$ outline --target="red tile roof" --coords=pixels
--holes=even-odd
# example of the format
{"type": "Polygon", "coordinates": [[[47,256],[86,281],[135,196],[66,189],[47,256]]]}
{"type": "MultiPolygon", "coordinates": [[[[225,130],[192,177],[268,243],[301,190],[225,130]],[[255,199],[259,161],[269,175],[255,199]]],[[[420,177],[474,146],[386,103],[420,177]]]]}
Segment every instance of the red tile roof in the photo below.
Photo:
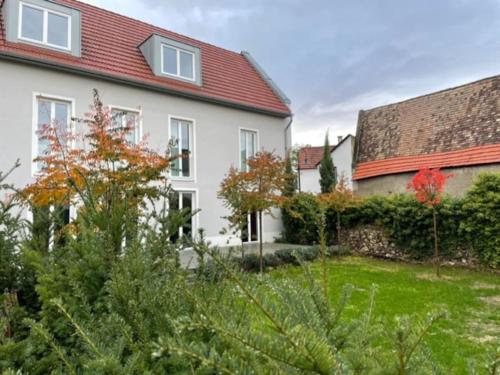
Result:
{"type": "MultiPolygon", "coordinates": [[[[310,169],[315,169],[321,160],[323,155],[324,146],[317,146],[315,147],[304,147],[300,149],[299,154],[299,167],[301,170],[310,169]]],[[[330,146],[330,153],[336,147],[334,146],[330,146]]]]}
{"type": "MultiPolygon", "coordinates": [[[[187,96],[234,105],[247,109],[261,111],[274,115],[284,117],[290,114],[290,110],[242,54],[230,51],[130,18],[74,0],[58,0],[54,2],[80,10],[82,21],[82,58],[74,57],[42,48],[20,43],[12,43],[5,40],[3,25],[0,18],[0,55],[20,57],[38,62],[51,63],[84,73],[95,73],[101,76],[113,78],[134,84],[142,84],[187,96]],[[202,87],[195,85],[164,77],[159,77],[154,75],[138,47],[144,41],[154,33],[200,48],[202,71],[202,87]]],[[[0,7],[4,1],[0,0],[0,7]]]]}
{"type": "Polygon", "coordinates": [[[437,153],[427,155],[398,157],[361,163],[357,165],[355,172],[353,176],[353,180],[359,180],[384,175],[416,171],[423,167],[432,168],[444,168],[487,164],[500,163],[500,144],[494,144],[447,152],[437,153]]]}
{"type": "Polygon", "coordinates": [[[354,158],[356,164],[354,178],[359,180],[380,175],[414,171],[422,166],[433,167],[451,167],[491,163],[500,163],[500,76],[494,76],[471,83],[365,111],[361,111],[359,115],[354,158]]]}

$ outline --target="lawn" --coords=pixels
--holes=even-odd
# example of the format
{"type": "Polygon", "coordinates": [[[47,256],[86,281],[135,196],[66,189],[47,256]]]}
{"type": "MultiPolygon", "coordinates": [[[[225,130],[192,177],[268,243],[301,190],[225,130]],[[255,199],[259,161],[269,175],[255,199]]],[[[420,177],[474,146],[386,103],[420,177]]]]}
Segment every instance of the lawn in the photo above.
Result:
{"type": "MultiPolygon", "coordinates": [[[[347,257],[329,261],[330,279],[332,288],[335,292],[332,298],[338,297],[342,286],[346,284],[352,284],[354,289],[347,314],[354,316],[366,309],[370,289],[373,284],[378,285],[375,312],[390,321],[397,315],[415,315],[423,317],[430,311],[445,310],[448,314],[447,318],[437,323],[426,338],[426,345],[432,350],[434,360],[443,366],[448,373],[457,374],[467,374],[467,362],[473,359],[477,363],[487,363],[486,353],[492,353],[500,344],[500,275],[457,268],[444,268],[441,280],[435,277],[432,267],[425,265],[406,264],[363,258],[347,257]]],[[[275,271],[275,277],[296,277],[303,271],[298,267],[288,267],[275,271]]],[[[319,273],[319,264],[313,264],[313,270],[319,273]]]]}

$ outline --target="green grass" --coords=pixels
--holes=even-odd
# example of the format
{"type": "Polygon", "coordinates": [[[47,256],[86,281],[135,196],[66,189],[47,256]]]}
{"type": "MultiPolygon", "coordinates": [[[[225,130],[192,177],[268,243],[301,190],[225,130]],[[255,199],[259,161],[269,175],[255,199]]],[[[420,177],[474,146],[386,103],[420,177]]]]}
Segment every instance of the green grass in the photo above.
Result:
{"type": "MultiPolygon", "coordinates": [[[[408,264],[353,257],[328,261],[331,287],[334,292],[331,298],[337,298],[343,285],[351,283],[354,287],[350,304],[347,314],[353,317],[366,310],[370,289],[373,284],[378,286],[375,311],[377,315],[382,316],[389,322],[394,321],[394,317],[402,315],[413,315],[424,317],[429,311],[444,310],[449,314],[447,318],[437,323],[426,338],[426,343],[433,353],[433,358],[451,374],[467,374],[467,361],[473,360],[478,364],[488,364],[487,353],[492,353],[500,344],[500,275],[457,268],[443,268],[441,279],[436,279],[432,266],[408,264]]],[[[302,271],[300,267],[287,267],[274,272],[275,277],[298,277],[302,271]]],[[[319,262],[311,266],[319,276],[319,262]]]]}

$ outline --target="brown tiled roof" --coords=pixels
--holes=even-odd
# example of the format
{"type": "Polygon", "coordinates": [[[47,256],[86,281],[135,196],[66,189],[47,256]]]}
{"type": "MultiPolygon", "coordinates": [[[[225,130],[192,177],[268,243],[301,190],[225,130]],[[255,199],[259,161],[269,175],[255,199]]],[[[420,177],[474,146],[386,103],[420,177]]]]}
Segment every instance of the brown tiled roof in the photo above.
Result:
{"type": "Polygon", "coordinates": [[[413,171],[423,166],[439,167],[492,163],[500,162],[500,156],[487,146],[500,144],[500,76],[495,76],[468,84],[418,97],[401,102],[360,112],[357,131],[355,156],[356,170],[354,178],[359,179],[385,174],[413,171]],[[474,154],[472,159],[466,156],[474,154]]]}
{"type": "MultiPolygon", "coordinates": [[[[306,169],[315,169],[318,164],[322,159],[323,155],[324,146],[318,146],[314,147],[304,147],[300,149],[299,154],[299,168],[303,170],[306,169]]],[[[330,153],[336,147],[334,146],[330,146],[330,153]]]]}
{"type": "MultiPolygon", "coordinates": [[[[285,117],[290,115],[290,110],[243,54],[230,51],[112,12],[74,0],[54,0],[54,2],[79,10],[81,14],[82,35],[81,46],[81,57],[75,57],[64,53],[22,43],[14,43],[6,41],[0,11],[0,57],[17,57],[27,61],[53,66],[57,65],[71,71],[97,74],[101,76],[170,91],[181,95],[219,102],[252,110],[262,111],[276,116],[285,117]],[[140,45],[153,34],[156,34],[197,47],[201,50],[202,85],[200,86],[165,77],[159,77],[154,75],[139,49],[140,45]]],[[[4,0],[0,0],[1,7],[4,0]]]]}

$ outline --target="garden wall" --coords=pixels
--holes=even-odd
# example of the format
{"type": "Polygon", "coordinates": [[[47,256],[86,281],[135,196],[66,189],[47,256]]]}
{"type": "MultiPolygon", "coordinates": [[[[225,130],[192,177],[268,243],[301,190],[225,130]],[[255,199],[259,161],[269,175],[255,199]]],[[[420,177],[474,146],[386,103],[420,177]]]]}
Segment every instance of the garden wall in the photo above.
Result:
{"type": "MultiPolygon", "coordinates": [[[[419,202],[411,194],[395,194],[388,196],[372,196],[364,199],[341,212],[342,244],[350,247],[353,252],[364,255],[396,259],[410,259],[420,261],[432,260],[434,253],[434,243],[432,210],[419,202]]],[[[454,264],[458,263],[471,265],[480,263],[496,269],[500,264],[500,186],[500,173],[486,173],[480,175],[465,196],[460,198],[445,196],[437,207],[437,226],[440,256],[448,262],[454,264]]],[[[282,239],[286,242],[305,245],[317,243],[319,208],[316,195],[304,193],[298,193],[287,201],[284,218],[284,230],[282,239]]],[[[330,244],[338,243],[336,232],[336,212],[328,212],[327,217],[327,233],[330,244]]]]}
{"type": "MultiPolygon", "coordinates": [[[[351,250],[352,254],[364,256],[394,260],[399,260],[408,261],[412,259],[410,252],[399,247],[395,244],[385,232],[383,227],[372,225],[360,225],[353,228],[343,230],[341,235],[343,244],[351,250]]],[[[458,264],[472,266],[477,265],[477,260],[472,253],[472,249],[468,246],[463,246],[450,250],[444,260],[444,264],[454,265],[458,264]]]]}

